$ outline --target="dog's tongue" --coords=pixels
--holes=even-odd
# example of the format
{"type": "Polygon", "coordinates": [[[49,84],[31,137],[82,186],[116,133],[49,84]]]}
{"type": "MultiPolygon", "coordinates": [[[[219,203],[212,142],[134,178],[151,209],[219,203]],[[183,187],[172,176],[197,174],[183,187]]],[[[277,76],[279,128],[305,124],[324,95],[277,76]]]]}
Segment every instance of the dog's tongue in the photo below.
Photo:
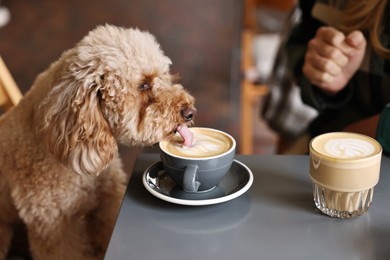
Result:
{"type": "Polygon", "coordinates": [[[187,125],[184,124],[177,127],[177,130],[181,137],[184,139],[183,146],[187,147],[191,147],[193,145],[194,137],[193,133],[191,132],[187,126],[187,125]]]}

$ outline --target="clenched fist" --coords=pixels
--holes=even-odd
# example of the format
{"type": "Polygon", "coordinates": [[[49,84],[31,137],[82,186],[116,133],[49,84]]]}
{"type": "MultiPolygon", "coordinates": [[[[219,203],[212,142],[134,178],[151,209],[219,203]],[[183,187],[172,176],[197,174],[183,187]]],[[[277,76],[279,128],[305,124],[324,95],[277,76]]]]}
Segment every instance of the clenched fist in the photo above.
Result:
{"type": "Polygon", "coordinates": [[[361,31],[354,31],[347,35],[345,35],[332,27],[320,27],[315,36],[308,44],[308,49],[305,56],[305,60],[303,68],[303,72],[310,82],[329,94],[335,94],[342,90],[361,65],[365,53],[366,45],[366,40],[361,31]]]}

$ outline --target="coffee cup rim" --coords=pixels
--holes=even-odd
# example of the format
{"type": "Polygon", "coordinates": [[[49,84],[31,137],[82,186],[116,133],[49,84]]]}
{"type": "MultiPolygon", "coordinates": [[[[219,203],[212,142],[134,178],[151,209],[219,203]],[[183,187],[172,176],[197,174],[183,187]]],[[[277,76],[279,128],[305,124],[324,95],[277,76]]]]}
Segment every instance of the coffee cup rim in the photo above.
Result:
{"type": "Polygon", "coordinates": [[[236,147],[236,142],[232,135],[229,134],[225,132],[214,128],[204,127],[190,127],[190,130],[193,129],[209,130],[211,131],[220,133],[226,136],[231,140],[232,144],[230,148],[226,151],[223,153],[216,155],[205,157],[189,157],[177,155],[169,152],[162,148],[162,144],[163,142],[167,142],[169,140],[163,140],[159,142],[159,146],[160,150],[169,155],[173,157],[178,158],[189,160],[198,160],[196,161],[203,160],[208,160],[221,157],[234,151],[236,147]]]}
{"type": "Polygon", "coordinates": [[[351,132],[329,132],[317,136],[311,139],[309,146],[310,150],[310,153],[314,153],[320,155],[325,159],[327,160],[336,161],[342,161],[345,163],[351,162],[352,163],[359,161],[361,162],[372,159],[374,157],[381,156],[382,151],[382,147],[379,142],[375,139],[369,136],[363,134],[351,132]],[[375,147],[375,152],[369,155],[363,157],[355,158],[339,158],[325,154],[321,152],[313,146],[313,144],[318,138],[322,138],[325,136],[336,135],[334,134],[339,134],[347,136],[358,136],[362,138],[362,139],[366,139],[371,140],[375,147]]]}

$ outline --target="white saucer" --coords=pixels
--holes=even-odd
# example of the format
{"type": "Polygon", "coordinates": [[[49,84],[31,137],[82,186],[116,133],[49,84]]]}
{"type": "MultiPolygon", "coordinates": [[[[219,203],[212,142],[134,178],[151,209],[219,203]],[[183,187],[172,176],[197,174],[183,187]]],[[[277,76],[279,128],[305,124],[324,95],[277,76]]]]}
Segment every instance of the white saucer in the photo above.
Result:
{"type": "Polygon", "coordinates": [[[228,201],[238,197],[246,192],[251,186],[253,182],[253,175],[250,169],[244,164],[236,160],[234,160],[230,170],[222,180],[215,188],[208,192],[198,193],[189,193],[185,192],[166,174],[161,162],[157,162],[145,170],[142,180],[145,187],[151,194],[165,201],[181,205],[198,206],[216,204],[228,201]]]}

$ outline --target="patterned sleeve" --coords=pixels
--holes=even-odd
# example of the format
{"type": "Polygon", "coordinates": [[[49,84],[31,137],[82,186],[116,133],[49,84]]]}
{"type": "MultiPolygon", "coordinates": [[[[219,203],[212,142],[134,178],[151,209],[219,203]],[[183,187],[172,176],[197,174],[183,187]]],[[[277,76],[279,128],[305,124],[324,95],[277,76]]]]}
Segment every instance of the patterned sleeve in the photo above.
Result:
{"type": "Polygon", "coordinates": [[[316,87],[311,84],[303,74],[302,70],[304,62],[304,58],[307,48],[308,42],[316,35],[317,29],[325,24],[312,16],[312,9],[316,1],[310,0],[306,1],[300,1],[299,6],[302,12],[301,22],[292,30],[291,34],[286,46],[288,56],[290,72],[292,71],[297,84],[301,89],[301,93],[303,102],[319,111],[327,109],[336,109],[344,106],[348,102],[352,95],[352,89],[349,85],[342,91],[335,96],[330,98],[325,95],[316,87]]]}

